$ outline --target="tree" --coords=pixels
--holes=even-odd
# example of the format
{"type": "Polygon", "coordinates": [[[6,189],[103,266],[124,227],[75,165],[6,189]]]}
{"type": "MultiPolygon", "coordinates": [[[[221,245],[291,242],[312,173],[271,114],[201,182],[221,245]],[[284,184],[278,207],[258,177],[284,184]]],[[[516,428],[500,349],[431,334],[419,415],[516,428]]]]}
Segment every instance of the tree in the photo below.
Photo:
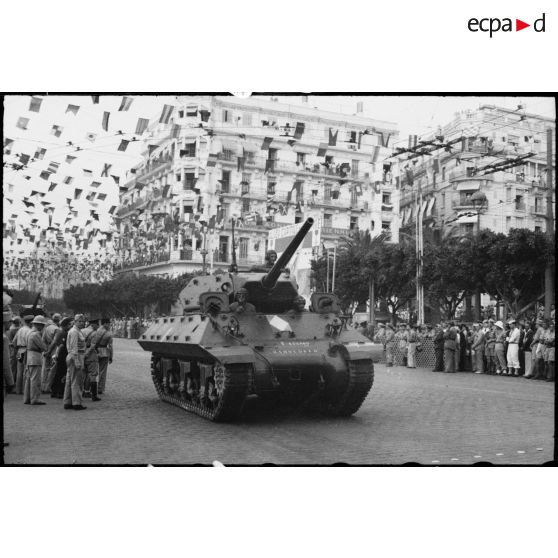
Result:
{"type": "Polygon", "coordinates": [[[377,254],[375,274],[375,293],[378,298],[385,301],[392,318],[392,324],[397,322],[397,313],[409,303],[416,295],[416,255],[414,243],[407,238],[402,238],[400,243],[396,244],[390,243],[383,243],[377,254]]]}
{"type": "Polygon", "coordinates": [[[139,316],[144,315],[147,307],[156,308],[159,313],[167,313],[170,307],[176,300],[180,292],[194,275],[186,274],[174,279],[170,279],[157,276],[143,275],[136,276],[132,273],[124,273],[109,281],[99,284],[86,283],[81,285],[73,286],[64,291],[64,302],[75,311],[113,316],[121,316],[130,315],[139,316]]]}
{"type": "Polygon", "coordinates": [[[452,237],[445,237],[439,242],[429,241],[424,244],[423,275],[423,283],[425,291],[430,300],[437,301],[448,319],[453,318],[459,305],[467,294],[473,292],[476,286],[478,277],[475,273],[475,251],[472,242],[462,242],[463,239],[452,237]]]}
{"type": "Polygon", "coordinates": [[[492,296],[504,302],[508,311],[516,315],[521,307],[536,300],[544,291],[544,276],[546,264],[554,265],[554,243],[550,241],[544,233],[527,229],[511,229],[508,235],[492,233],[488,231],[482,231],[475,243],[475,248],[477,253],[486,255],[479,267],[483,275],[482,289],[492,296]]]}
{"type": "MultiPolygon", "coordinates": [[[[372,238],[369,231],[360,231],[356,230],[348,237],[342,237],[337,251],[336,268],[335,294],[339,297],[341,306],[345,312],[352,313],[361,304],[365,304],[369,297],[369,285],[370,277],[375,274],[378,250],[384,241],[384,237],[380,236],[372,238]]],[[[327,257],[331,257],[326,254],[311,262],[314,284],[317,290],[326,291],[327,257]]],[[[330,274],[334,263],[330,260],[330,274]]]]}

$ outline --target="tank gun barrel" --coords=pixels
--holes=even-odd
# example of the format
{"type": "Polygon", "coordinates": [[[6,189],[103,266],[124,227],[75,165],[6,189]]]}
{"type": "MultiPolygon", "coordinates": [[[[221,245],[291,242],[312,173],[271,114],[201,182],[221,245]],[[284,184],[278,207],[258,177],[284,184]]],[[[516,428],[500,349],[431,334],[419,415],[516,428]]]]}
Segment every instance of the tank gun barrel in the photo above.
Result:
{"type": "Polygon", "coordinates": [[[280,275],[281,271],[290,260],[302,242],[307,233],[312,226],[314,222],[313,218],[308,218],[302,226],[296,235],[278,259],[267,275],[262,278],[262,286],[266,289],[273,289],[275,286],[280,275]]]}

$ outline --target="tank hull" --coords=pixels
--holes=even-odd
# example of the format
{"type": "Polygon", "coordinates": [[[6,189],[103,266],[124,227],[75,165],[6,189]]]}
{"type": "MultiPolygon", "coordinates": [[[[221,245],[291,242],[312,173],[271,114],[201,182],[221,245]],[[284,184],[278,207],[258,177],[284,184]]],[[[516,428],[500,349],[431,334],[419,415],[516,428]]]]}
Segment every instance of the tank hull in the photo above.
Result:
{"type": "Polygon", "coordinates": [[[235,420],[241,413],[244,402],[249,395],[268,396],[273,395],[286,402],[306,406],[337,416],[347,416],[357,411],[372,387],[374,370],[373,361],[379,358],[382,348],[353,330],[341,329],[332,334],[330,326],[339,320],[335,314],[304,313],[238,315],[231,313],[222,313],[213,317],[200,314],[161,319],[146,331],[138,341],[143,348],[152,353],[152,376],[157,391],[161,399],[211,420],[220,421],[235,420]]]}

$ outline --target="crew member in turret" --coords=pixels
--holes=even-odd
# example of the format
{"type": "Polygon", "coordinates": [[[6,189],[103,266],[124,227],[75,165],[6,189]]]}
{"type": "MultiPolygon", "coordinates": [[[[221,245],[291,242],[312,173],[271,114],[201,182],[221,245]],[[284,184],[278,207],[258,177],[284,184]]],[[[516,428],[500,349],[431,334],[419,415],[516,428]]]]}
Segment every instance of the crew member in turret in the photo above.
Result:
{"type": "Polygon", "coordinates": [[[247,301],[247,297],[248,291],[244,288],[240,288],[236,294],[236,301],[230,305],[230,310],[237,313],[255,313],[256,311],[255,306],[247,301]]]}

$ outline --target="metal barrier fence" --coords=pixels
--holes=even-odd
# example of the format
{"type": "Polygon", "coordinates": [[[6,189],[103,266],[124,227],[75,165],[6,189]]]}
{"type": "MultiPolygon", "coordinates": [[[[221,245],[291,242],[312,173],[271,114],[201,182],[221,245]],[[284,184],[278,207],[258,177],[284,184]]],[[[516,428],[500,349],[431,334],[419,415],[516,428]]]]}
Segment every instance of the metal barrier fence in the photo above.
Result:
{"type": "MultiPolygon", "coordinates": [[[[422,340],[417,344],[416,359],[416,366],[419,367],[433,368],[435,364],[435,360],[434,343],[432,338],[427,338],[422,340]]],[[[394,360],[394,365],[403,366],[404,364],[404,360],[407,356],[407,347],[400,347],[397,342],[393,350],[394,360]]],[[[381,363],[385,363],[386,361],[385,350],[380,361],[381,363]]]]}

